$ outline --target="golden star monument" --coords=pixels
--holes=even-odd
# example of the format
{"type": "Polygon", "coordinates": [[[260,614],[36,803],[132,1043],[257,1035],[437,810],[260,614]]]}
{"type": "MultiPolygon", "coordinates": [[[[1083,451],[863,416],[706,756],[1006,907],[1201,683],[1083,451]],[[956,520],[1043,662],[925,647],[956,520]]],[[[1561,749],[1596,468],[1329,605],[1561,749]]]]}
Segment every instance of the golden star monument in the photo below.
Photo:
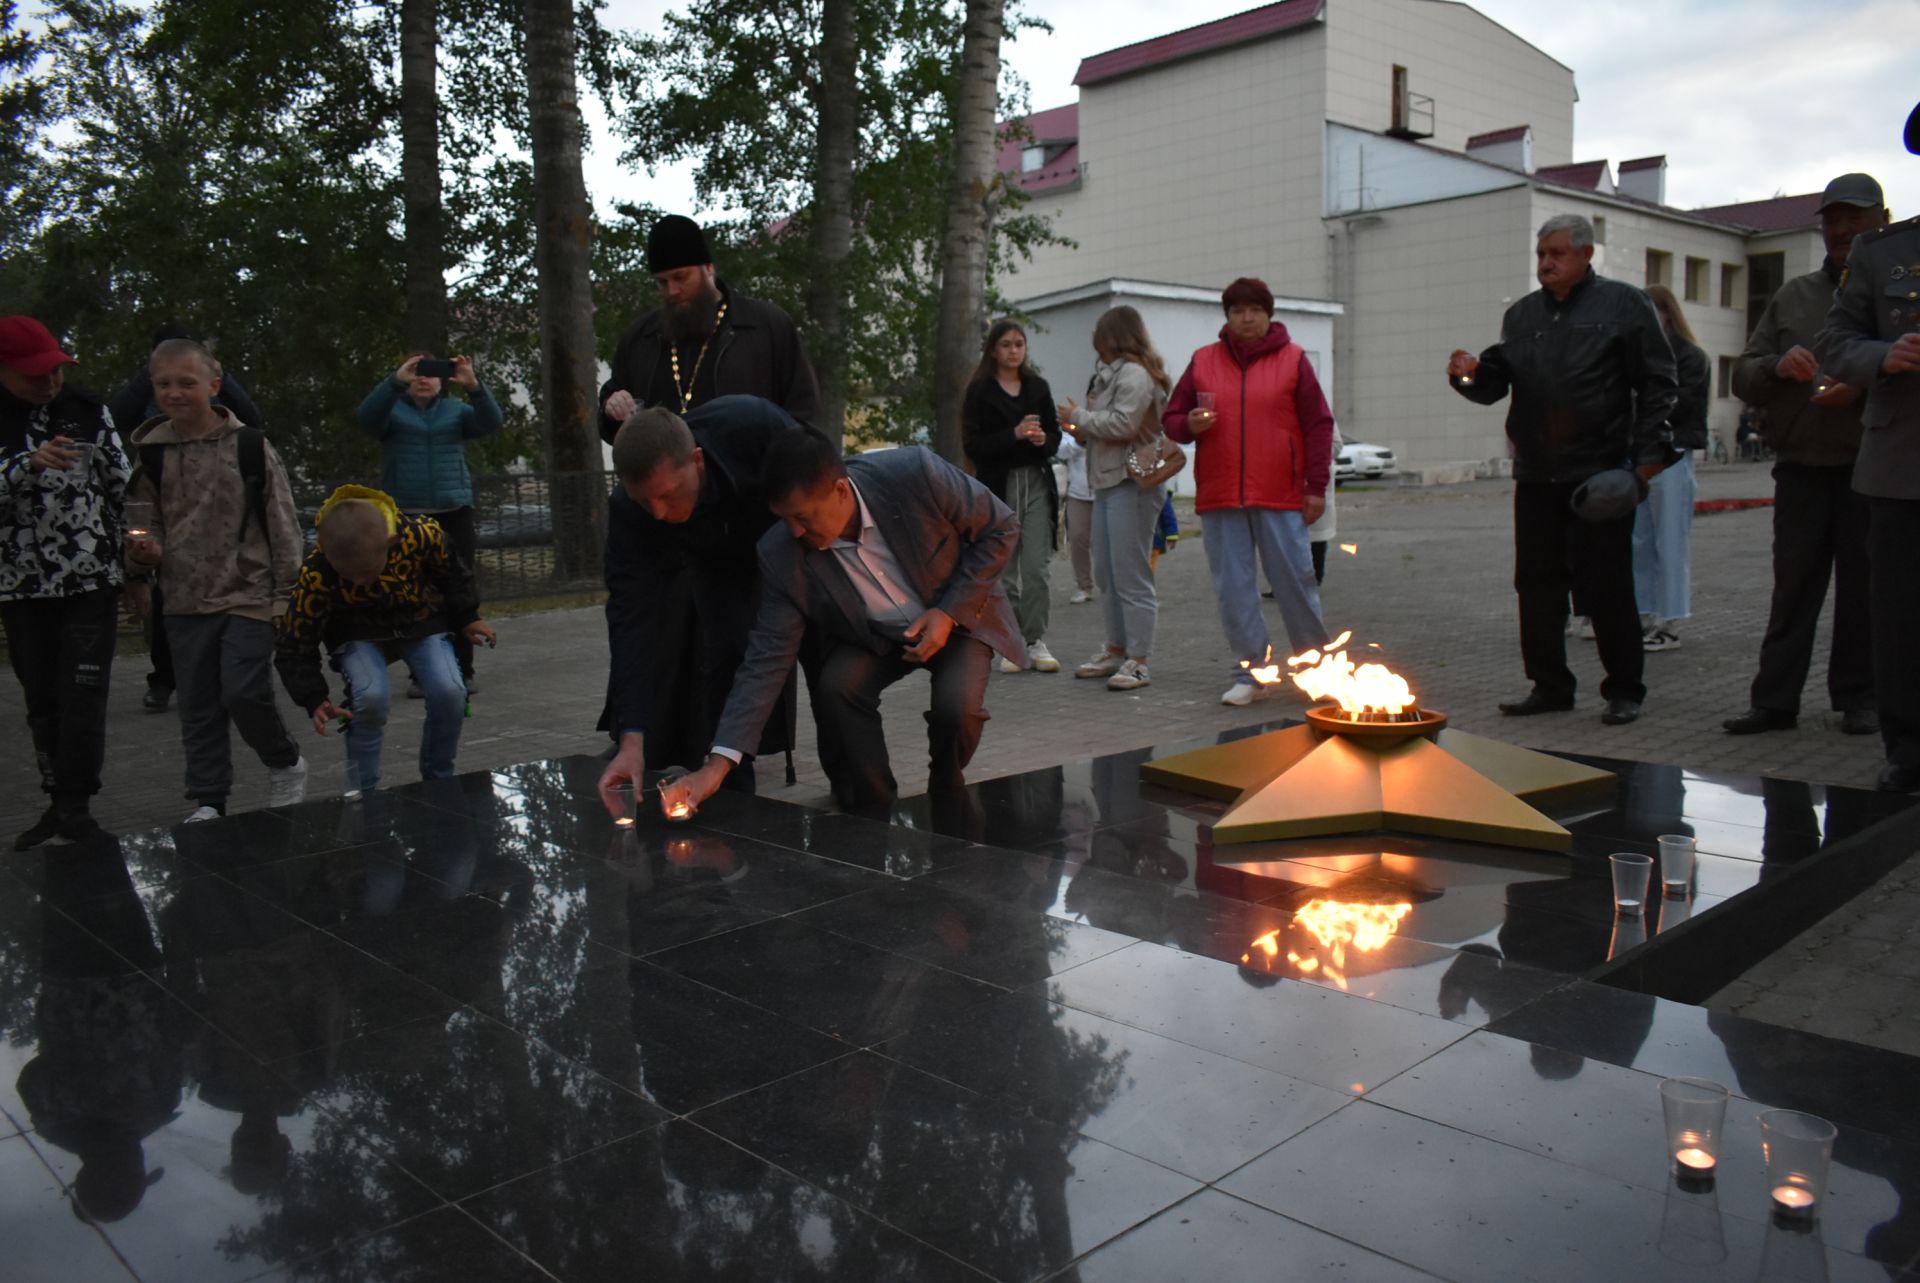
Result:
{"type": "MultiPolygon", "coordinates": [[[[1557,852],[1571,848],[1570,832],[1529,803],[1578,795],[1614,779],[1610,772],[1447,728],[1444,715],[1419,708],[1405,680],[1380,664],[1353,665],[1344,648],[1350,632],[1320,650],[1289,658],[1290,678],[1311,696],[1336,700],[1337,707],[1308,709],[1306,724],[1146,762],[1141,768],[1144,781],[1234,803],[1212,829],[1216,845],[1363,832],[1380,829],[1557,852]]],[[[1278,679],[1278,667],[1251,670],[1263,683],[1278,679]]]]}

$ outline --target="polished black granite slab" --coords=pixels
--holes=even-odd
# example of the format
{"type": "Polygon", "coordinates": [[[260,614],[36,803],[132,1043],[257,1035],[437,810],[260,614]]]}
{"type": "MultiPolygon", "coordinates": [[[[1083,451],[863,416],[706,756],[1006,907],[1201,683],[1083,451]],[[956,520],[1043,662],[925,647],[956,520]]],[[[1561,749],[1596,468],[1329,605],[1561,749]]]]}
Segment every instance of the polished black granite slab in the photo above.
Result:
{"type": "Polygon", "coordinates": [[[1392,835],[1215,848],[1210,827],[1221,805],[1138,783],[1139,751],[978,784],[960,798],[904,801],[889,824],[724,793],[687,824],[667,825],[649,805],[623,830],[597,801],[598,761],[569,759],[9,858],[0,872],[0,1276],[10,1279],[1250,1279],[1913,1278],[1920,1265],[1920,1067],[1907,1058],[1734,1019],[1632,988],[1728,924],[1777,930],[1772,904],[1913,840],[1912,799],[1626,763],[1615,788],[1556,814],[1577,835],[1570,859],[1392,835]],[[1815,1234],[1788,1232],[1767,1217],[1755,1114],[1777,1105],[1808,1109],[1841,1125],[1829,1202],[1815,1234]],[[1734,1090],[1722,1179],[1706,1194],[1669,1185],[1656,1088],[1674,1072],[1714,1076],[1734,1090]],[[1613,918],[1604,857],[1683,830],[1704,849],[1693,891],[1638,922],[1613,918]],[[1324,925],[1326,905],[1393,919],[1371,948],[1324,925]]]}

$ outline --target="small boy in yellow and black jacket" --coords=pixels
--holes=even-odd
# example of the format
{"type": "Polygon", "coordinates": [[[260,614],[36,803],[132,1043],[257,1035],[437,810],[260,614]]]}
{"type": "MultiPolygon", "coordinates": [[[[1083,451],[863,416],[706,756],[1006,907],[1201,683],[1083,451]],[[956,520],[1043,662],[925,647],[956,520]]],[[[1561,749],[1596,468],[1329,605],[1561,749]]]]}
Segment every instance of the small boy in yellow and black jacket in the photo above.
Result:
{"type": "Polygon", "coordinates": [[[425,691],[426,717],[419,756],[422,779],[451,777],[464,718],[465,690],[451,640],[452,633],[493,646],[497,636],[478,616],[475,583],[440,525],[429,517],[404,516],[386,493],[360,486],[342,486],[324,503],[316,521],[320,541],[301,566],[276,650],[276,665],[288,694],[307,711],[317,732],[326,734],[331,721],[343,720],[350,789],[369,792],[379,785],[381,747],[392,701],[388,665],[405,659],[425,691]],[[319,658],[323,643],[345,686],[341,704],[333,703],[319,658]]]}

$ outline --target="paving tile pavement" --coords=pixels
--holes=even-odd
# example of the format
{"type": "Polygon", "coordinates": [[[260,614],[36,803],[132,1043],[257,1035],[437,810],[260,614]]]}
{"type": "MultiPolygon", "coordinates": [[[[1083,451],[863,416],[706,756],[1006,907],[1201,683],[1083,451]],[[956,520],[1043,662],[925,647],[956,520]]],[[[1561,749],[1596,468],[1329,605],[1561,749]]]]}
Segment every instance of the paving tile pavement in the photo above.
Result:
{"type": "MultiPolygon", "coordinates": [[[[1600,724],[1599,665],[1591,643],[1569,638],[1570,657],[1581,683],[1580,706],[1570,713],[1512,720],[1497,713],[1496,702],[1524,694],[1511,585],[1511,482],[1481,482],[1430,490],[1370,484],[1341,491],[1338,539],[1357,551],[1332,550],[1323,599],[1327,622],[1408,675],[1424,704],[1444,710],[1458,727],[1528,746],[1871,787],[1882,760],[1878,738],[1842,736],[1823,691],[1829,603],[1801,724],[1796,730],[1745,737],[1727,736],[1719,722],[1745,708],[1770,590],[1770,509],[1703,515],[1693,526],[1693,617],[1680,625],[1681,649],[1647,656],[1649,699],[1643,719],[1625,728],[1600,724]]],[[[1071,676],[1071,667],[1105,641],[1100,603],[1070,605],[1071,573],[1063,556],[1054,560],[1050,645],[1066,671],[995,676],[988,695],[991,720],[969,778],[984,779],[1073,758],[1191,737],[1300,712],[1305,701],[1285,692],[1242,709],[1218,703],[1232,673],[1212,597],[1203,542],[1189,537],[1162,559],[1158,579],[1162,607],[1150,687],[1122,694],[1071,676]]],[[[608,655],[600,611],[587,609],[501,619],[499,650],[480,656],[480,685],[459,757],[465,770],[604,748],[595,730],[608,655]]],[[[110,830],[133,831],[174,823],[184,815],[177,719],[142,712],[144,659],[123,656],[113,676],[106,785],[95,812],[110,830]]],[[[15,729],[0,745],[8,787],[0,801],[0,833],[24,830],[40,810],[18,686],[0,682],[0,724],[15,729]]],[[[925,678],[913,678],[890,690],[883,708],[901,792],[910,795],[924,787],[925,678]]],[[[1701,498],[1762,498],[1772,493],[1765,467],[1735,464],[1700,469],[1701,498]]],[[[289,703],[286,716],[310,755],[312,797],[336,794],[344,785],[339,749],[316,737],[289,703]]],[[[422,714],[419,702],[399,701],[388,738],[387,778],[410,778],[422,714]]],[[[811,749],[795,754],[796,784],[781,785],[775,763],[761,771],[765,794],[806,803],[824,802],[825,779],[811,749]]],[[[264,804],[267,771],[236,741],[236,810],[264,804]]],[[[1289,647],[1271,606],[1276,654],[1289,647]]],[[[1911,908],[1920,908],[1920,887],[1901,883],[1911,908]]]]}

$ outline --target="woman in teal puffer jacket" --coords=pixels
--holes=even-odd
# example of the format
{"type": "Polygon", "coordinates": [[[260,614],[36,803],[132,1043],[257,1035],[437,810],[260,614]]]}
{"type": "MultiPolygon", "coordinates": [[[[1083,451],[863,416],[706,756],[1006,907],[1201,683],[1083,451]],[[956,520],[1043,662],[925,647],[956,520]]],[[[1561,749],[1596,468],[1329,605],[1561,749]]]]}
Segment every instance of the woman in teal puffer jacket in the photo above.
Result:
{"type": "MultiPolygon", "coordinates": [[[[454,357],[451,379],[421,376],[416,367],[432,355],[421,351],[409,357],[390,377],[383,378],[359,407],[358,422],[382,444],[383,468],[381,487],[408,516],[432,516],[446,531],[458,556],[472,574],[477,544],[473,507],[472,481],[465,453],[465,443],[499,430],[504,420],[498,404],[477,378],[470,357],[454,357]],[[452,400],[445,395],[447,382],[466,388],[467,401],[452,400]]],[[[453,642],[469,694],[474,691],[472,644],[457,635],[453,642]]]]}

